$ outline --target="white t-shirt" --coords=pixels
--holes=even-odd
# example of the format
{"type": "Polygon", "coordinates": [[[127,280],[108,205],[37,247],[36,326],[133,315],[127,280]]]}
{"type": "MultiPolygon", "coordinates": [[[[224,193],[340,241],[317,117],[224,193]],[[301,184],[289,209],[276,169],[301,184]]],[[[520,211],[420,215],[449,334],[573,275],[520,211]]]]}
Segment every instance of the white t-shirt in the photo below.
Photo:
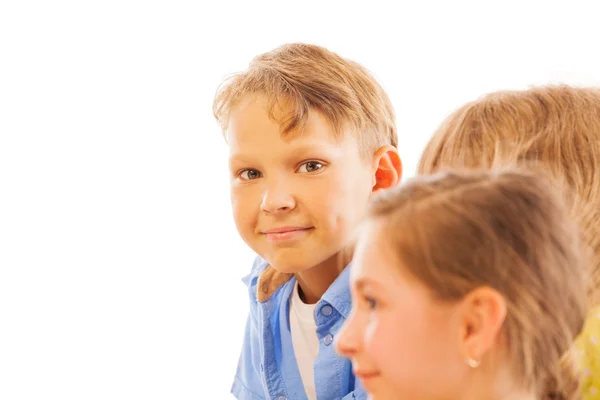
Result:
{"type": "Polygon", "coordinates": [[[314,313],[317,304],[305,304],[301,299],[298,290],[298,283],[296,282],[291,296],[290,309],[290,321],[291,337],[296,358],[305,391],[309,400],[317,400],[316,394],[314,374],[314,363],[317,357],[319,348],[319,342],[316,330],[316,325],[314,313]]]}

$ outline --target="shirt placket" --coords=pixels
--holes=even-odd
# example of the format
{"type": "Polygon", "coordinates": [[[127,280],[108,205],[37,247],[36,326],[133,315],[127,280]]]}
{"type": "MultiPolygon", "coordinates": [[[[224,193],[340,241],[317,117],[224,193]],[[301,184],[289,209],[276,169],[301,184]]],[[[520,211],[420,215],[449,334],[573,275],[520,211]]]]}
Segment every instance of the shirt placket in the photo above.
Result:
{"type": "Polygon", "coordinates": [[[315,366],[315,384],[317,392],[317,398],[325,398],[329,399],[340,398],[344,391],[343,387],[342,376],[344,372],[344,365],[346,361],[337,355],[334,348],[334,339],[342,319],[339,314],[330,304],[325,301],[321,301],[315,310],[315,319],[317,326],[317,334],[319,338],[319,352],[315,366]]]}
{"type": "Polygon", "coordinates": [[[277,400],[289,400],[285,386],[282,377],[280,369],[275,360],[274,349],[274,336],[270,321],[270,317],[273,305],[272,301],[268,301],[260,304],[263,324],[261,335],[262,341],[261,368],[262,376],[266,394],[268,399],[277,400]]]}

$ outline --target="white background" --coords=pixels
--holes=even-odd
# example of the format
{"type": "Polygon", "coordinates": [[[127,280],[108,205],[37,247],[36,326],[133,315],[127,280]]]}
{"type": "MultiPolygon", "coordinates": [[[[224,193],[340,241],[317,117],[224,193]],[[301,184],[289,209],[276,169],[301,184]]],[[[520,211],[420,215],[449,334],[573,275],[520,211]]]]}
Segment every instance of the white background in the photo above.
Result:
{"type": "Polygon", "coordinates": [[[370,68],[389,93],[397,111],[401,153],[407,176],[413,175],[418,156],[430,134],[450,111],[486,92],[545,83],[599,84],[600,76],[598,12],[590,2],[444,2],[412,1],[391,6],[379,1],[216,2],[202,5],[200,1],[6,1],[0,2],[0,399],[227,399],[240,348],[247,307],[247,293],[239,279],[248,272],[253,255],[238,237],[230,215],[226,146],[211,113],[211,100],[221,79],[245,67],[252,57],[286,42],[301,41],[323,45],[370,68]]]}

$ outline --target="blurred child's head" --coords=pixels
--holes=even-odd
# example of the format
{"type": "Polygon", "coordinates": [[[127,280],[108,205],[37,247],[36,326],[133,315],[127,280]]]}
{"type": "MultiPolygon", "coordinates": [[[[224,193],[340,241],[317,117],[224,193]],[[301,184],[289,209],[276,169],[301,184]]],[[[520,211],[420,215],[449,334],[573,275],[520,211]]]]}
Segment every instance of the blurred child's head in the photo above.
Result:
{"type": "Polygon", "coordinates": [[[401,163],[396,149],[397,141],[394,113],[389,99],[382,88],[365,68],[321,47],[304,44],[288,44],[256,57],[246,71],[226,80],[217,93],[214,104],[214,113],[221,125],[230,149],[231,194],[234,217],[238,231],[251,248],[282,272],[296,272],[338,259],[337,255],[345,246],[352,231],[365,212],[370,195],[375,190],[394,185],[401,177],[401,163]]]}
{"type": "Polygon", "coordinates": [[[584,243],[592,253],[592,281],[590,287],[590,296],[595,297],[600,285],[600,173],[600,89],[563,86],[550,86],[521,91],[505,91],[489,94],[478,100],[467,104],[452,114],[441,126],[427,145],[419,164],[419,174],[430,174],[448,168],[487,168],[497,165],[515,164],[530,167],[553,178],[554,182],[565,188],[565,194],[571,213],[581,228],[584,243]]]}
{"type": "Polygon", "coordinates": [[[402,398],[409,399],[514,398],[508,395],[536,396],[573,390],[561,369],[569,366],[562,358],[583,325],[586,303],[584,290],[586,275],[576,228],[560,199],[543,180],[521,172],[508,170],[496,172],[453,172],[420,178],[376,196],[357,246],[351,277],[353,310],[337,342],[337,350],[352,359],[354,371],[375,399],[402,398]]]}

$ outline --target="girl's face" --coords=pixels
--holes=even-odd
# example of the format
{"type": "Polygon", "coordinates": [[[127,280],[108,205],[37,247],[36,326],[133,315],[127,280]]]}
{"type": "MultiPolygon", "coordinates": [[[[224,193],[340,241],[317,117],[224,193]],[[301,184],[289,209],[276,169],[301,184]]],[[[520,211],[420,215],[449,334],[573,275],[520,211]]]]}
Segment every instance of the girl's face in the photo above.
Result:
{"type": "Polygon", "coordinates": [[[381,228],[381,222],[371,222],[366,227],[356,249],[351,274],[351,289],[353,300],[352,312],[337,340],[337,350],[352,361],[354,372],[373,399],[455,399],[461,397],[457,394],[469,371],[460,348],[461,323],[457,313],[458,304],[443,303],[434,299],[427,287],[411,275],[393,253],[381,228]]]}

